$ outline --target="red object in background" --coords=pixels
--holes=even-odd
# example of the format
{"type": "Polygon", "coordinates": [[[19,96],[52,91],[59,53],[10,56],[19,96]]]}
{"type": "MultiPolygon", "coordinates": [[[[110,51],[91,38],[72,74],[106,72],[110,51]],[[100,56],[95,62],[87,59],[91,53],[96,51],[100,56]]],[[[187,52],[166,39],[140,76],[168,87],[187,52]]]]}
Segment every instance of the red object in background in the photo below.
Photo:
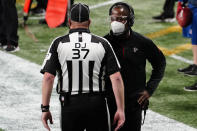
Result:
{"type": "Polygon", "coordinates": [[[46,16],[45,18],[47,23],[50,28],[54,28],[62,24],[64,21],[66,17],[67,8],[68,2],[67,0],[48,0],[48,2],[46,12],[46,16]]]}
{"type": "Polygon", "coordinates": [[[182,27],[186,27],[191,24],[192,20],[192,14],[191,10],[187,7],[182,5],[181,2],[178,2],[177,9],[176,20],[177,18],[178,24],[182,27]]]}
{"type": "Polygon", "coordinates": [[[32,0],[25,0],[24,9],[23,7],[24,15],[25,16],[27,16],[30,10],[31,6],[32,0]]]}

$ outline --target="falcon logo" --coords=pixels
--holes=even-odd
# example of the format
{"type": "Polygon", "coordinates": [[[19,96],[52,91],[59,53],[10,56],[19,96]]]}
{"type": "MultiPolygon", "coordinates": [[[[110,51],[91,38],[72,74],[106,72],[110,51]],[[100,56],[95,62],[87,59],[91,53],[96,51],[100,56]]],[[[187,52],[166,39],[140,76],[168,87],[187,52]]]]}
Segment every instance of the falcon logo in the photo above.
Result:
{"type": "Polygon", "coordinates": [[[135,54],[138,50],[138,48],[134,47],[133,50],[133,51],[135,54]]]}

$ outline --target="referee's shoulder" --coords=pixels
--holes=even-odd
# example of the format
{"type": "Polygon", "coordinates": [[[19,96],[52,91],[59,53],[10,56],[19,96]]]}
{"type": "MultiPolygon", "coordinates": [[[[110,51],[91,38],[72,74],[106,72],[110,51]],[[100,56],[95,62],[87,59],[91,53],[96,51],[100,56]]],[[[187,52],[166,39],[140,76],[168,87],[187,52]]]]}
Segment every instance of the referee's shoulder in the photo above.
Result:
{"type": "Polygon", "coordinates": [[[52,44],[57,44],[61,42],[63,43],[70,42],[69,35],[70,34],[66,34],[66,35],[59,36],[54,39],[53,38],[52,44]]]}
{"type": "Polygon", "coordinates": [[[109,41],[105,38],[91,33],[92,37],[92,40],[90,41],[97,43],[101,43],[105,45],[110,45],[109,41]]]}

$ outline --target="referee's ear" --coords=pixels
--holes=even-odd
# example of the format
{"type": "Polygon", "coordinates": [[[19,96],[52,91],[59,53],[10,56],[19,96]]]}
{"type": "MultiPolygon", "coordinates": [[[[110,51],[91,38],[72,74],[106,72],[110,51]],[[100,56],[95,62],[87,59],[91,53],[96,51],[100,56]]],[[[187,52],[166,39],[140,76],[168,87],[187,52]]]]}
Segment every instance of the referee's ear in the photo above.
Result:
{"type": "Polygon", "coordinates": [[[71,19],[69,17],[68,22],[68,26],[70,29],[71,23],[71,19]]]}
{"type": "Polygon", "coordinates": [[[91,22],[90,18],[88,21],[88,28],[90,26],[91,22]]]}

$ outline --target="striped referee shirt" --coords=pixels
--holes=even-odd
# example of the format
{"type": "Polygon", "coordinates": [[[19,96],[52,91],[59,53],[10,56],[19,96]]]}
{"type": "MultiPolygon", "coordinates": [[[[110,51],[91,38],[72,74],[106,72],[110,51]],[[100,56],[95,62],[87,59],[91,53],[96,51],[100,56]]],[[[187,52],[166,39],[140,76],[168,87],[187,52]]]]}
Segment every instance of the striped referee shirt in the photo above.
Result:
{"type": "Polygon", "coordinates": [[[120,70],[120,66],[118,61],[111,46],[107,40],[103,38],[90,33],[89,29],[71,29],[67,35],[59,37],[54,40],[50,46],[47,54],[42,66],[41,73],[47,72],[54,75],[57,73],[58,79],[57,92],[60,93],[65,92],[69,92],[72,94],[86,93],[99,92],[104,92],[104,81],[105,75],[110,75],[120,70]]]}

